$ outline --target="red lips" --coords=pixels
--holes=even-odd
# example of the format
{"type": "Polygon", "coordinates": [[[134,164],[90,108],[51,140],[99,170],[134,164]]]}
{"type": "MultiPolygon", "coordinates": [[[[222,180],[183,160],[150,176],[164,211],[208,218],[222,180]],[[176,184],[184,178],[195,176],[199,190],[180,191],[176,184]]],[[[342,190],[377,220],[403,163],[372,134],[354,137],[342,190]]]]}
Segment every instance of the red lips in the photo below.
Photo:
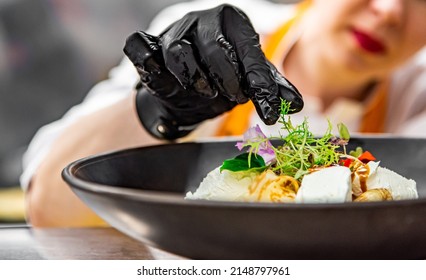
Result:
{"type": "Polygon", "coordinates": [[[354,29],[352,31],[355,39],[360,47],[366,51],[375,54],[380,54],[385,52],[386,48],[384,44],[379,40],[364,32],[354,29]]]}

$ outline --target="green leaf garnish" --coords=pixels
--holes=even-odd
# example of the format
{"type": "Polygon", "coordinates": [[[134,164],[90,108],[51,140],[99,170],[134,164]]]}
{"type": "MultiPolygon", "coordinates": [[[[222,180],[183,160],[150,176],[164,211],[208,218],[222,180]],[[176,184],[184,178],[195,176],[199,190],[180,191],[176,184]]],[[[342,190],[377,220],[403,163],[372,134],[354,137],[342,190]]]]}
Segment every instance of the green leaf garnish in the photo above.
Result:
{"type": "Polygon", "coordinates": [[[350,134],[348,129],[343,123],[339,123],[337,126],[339,131],[340,138],[346,141],[349,141],[350,139],[350,134]]]}
{"type": "Polygon", "coordinates": [[[226,170],[235,171],[233,172],[242,171],[248,171],[248,170],[261,172],[262,171],[267,167],[264,160],[261,156],[255,154],[253,155],[250,153],[244,153],[239,155],[232,159],[225,160],[220,168],[220,171],[226,170]]]}

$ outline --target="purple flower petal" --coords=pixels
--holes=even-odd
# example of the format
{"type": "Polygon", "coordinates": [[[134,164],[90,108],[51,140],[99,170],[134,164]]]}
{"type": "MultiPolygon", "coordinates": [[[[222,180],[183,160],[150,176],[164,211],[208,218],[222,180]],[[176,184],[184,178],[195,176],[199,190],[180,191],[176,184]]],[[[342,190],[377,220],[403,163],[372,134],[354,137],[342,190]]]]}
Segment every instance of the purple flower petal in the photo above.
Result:
{"type": "Polygon", "coordinates": [[[253,143],[260,143],[256,152],[259,155],[264,159],[266,164],[271,163],[275,161],[276,157],[274,150],[272,147],[272,145],[266,136],[262,131],[258,124],[254,127],[249,128],[244,134],[242,142],[237,142],[236,147],[241,151],[245,146],[249,146],[253,143]]]}
{"type": "Polygon", "coordinates": [[[241,151],[243,148],[245,144],[244,142],[237,142],[235,146],[241,151]]]}
{"type": "MultiPolygon", "coordinates": [[[[276,158],[276,156],[274,150],[269,146],[265,145],[265,147],[260,147],[257,153],[259,155],[263,158],[266,164],[272,163],[275,162],[276,158]]],[[[269,140],[268,143],[270,144],[269,140]]],[[[265,143],[266,145],[266,142],[265,143]]]]}

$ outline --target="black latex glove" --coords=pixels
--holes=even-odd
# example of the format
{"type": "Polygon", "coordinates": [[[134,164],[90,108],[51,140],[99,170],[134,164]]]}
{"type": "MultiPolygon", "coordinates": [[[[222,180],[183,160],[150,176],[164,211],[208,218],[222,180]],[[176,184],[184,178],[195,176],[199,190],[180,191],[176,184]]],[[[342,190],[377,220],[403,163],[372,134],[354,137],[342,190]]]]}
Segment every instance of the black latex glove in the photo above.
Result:
{"type": "Polygon", "coordinates": [[[293,112],[301,111],[303,104],[302,97],[295,87],[283,77],[265,57],[260,47],[259,38],[247,16],[241,10],[229,5],[222,5],[212,9],[189,13],[180,20],[172,24],[158,37],[139,31],[128,37],[124,49],[125,53],[135,66],[141,78],[136,99],[136,107],[142,123],[148,131],[156,137],[170,140],[184,136],[193,130],[197,124],[230,110],[236,105],[252,100],[261,119],[268,125],[275,123],[279,117],[281,98],[291,101],[293,112]]]}

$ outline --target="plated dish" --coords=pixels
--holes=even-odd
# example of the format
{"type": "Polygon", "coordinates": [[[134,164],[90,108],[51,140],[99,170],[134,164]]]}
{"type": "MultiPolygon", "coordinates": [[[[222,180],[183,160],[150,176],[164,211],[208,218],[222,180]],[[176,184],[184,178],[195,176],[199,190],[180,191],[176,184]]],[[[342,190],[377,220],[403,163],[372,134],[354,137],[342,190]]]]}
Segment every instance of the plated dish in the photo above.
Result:
{"type": "Polygon", "coordinates": [[[418,197],[416,182],[384,167],[380,166],[380,162],[369,151],[365,151],[359,146],[350,152],[346,148],[350,140],[350,134],[345,125],[341,123],[337,125],[339,132],[338,136],[333,134],[333,125],[329,122],[328,128],[321,137],[317,137],[310,131],[307,117],[301,124],[294,124],[289,113],[291,104],[282,100],[280,121],[281,129],[276,133],[280,136],[266,136],[258,125],[249,129],[244,135],[243,140],[235,144],[241,153],[235,157],[224,161],[220,166],[209,172],[195,192],[188,192],[185,198],[193,200],[199,199],[250,202],[295,203],[330,203],[388,201],[393,200],[414,199],[418,197]],[[272,139],[279,142],[275,145],[271,144],[272,139]]]}
{"type": "Polygon", "coordinates": [[[238,155],[239,151],[235,149],[235,141],[226,141],[191,143],[146,147],[119,151],[82,159],[72,163],[64,169],[63,176],[75,193],[100,216],[112,226],[138,240],[179,255],[199,259],[415,259],[426,257],[426,175],[425,169],[426,139],[418,139],[377,137],[351,138],[347,150],[355,149],[359,146],[366,150],[374,151],[374,156],[381,161],[381,165],[417,182],[418,199],[361,203],[328,203],[284,204],[194,200],[188,200],[184,198],[188,191],[194,192],[204,177],[212,170],[221,165],[224,160],[238,155]]]}

